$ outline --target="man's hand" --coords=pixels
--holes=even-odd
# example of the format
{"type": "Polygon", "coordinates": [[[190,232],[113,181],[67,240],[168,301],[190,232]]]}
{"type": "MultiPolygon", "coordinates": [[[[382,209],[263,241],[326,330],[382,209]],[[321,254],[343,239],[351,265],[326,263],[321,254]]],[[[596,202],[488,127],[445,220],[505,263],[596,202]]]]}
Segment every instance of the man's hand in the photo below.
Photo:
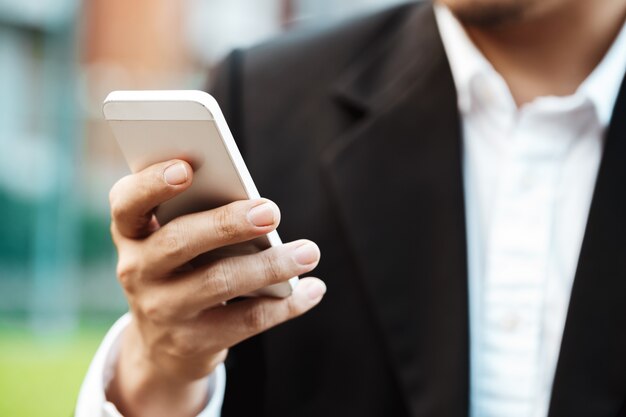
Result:
{"type": "Polygon", "coordinates": [[[115,376],[108,389],[107,396],[125,416],[194,416],[205,406],[207,391],[207,377],[226,357],[228,348],[252,336],[303,313],[319,303],[327,288],[320,280],[313,278],[302,279],[293,294],[285,299],[253,298],[227,305],[227,301],[255,290],[309,272],[318,264],[320,252],[313,242],[302,240],[271,248],[259,253],[227,257],[215,257],[207,262],[198,262],[200,255],[213,252],[223,247],[251,240],[275,229],[280,221],[279,207],[267,200],[240,201],[209,211],[182,216],[161,227],[153,214],[155,207],[187,189],[192,183],[192,168],[184,161],[171,161],[152,166],[139,173],[122,178],[112,189],[110,195],[112,218],[111,231],[119,256],[117,275],[128,299],[133,318],[124,335],[115,376]]]}

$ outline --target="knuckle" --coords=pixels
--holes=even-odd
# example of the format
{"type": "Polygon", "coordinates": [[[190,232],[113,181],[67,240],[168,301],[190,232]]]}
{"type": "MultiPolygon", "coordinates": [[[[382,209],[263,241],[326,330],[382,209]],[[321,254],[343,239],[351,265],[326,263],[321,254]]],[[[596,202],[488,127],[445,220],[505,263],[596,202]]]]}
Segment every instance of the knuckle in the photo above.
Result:
{"type": "Polygon", "coordinates": [[[189,244],[187,235],[182,228],[179,223],[172,222],[165,228],[161,229],[160,233],[156,234],[157,238],[156,246],[158,246],[159,250],[164,256],[177,258],[186,254],[189,250],[189,244]]]}
{"type": "Polygon", "coordinates": [[[239,226],[235,220],[235,217],[231,209],[227,207],[217,210],[214,217],[214,232],[219,239],[225,241],[231,241],[235,239],[240,233],[239,226]]]}
{"type": "Polygon", "coordinates": [[[138,306],[142,316],[145,317],[153,323],[159,324],[165,322],[166,316],[165,307],[158,297],[151,296],[143,296],[138,303],[138,306]]]}
{"type": "Polygon", "coordinates": [[[113,201],[112,200],[110,207],[110,212],[111,218],[115,221],[121,219],[123,219],[126,215],[127,210],[124,204],[119,201],[121,200],[117,199],[113,201]]]}
{"type": "Polygon", "coordinates": [[[202,345],[198,341],[198,337],[194,335],[184,331],[180,331],[175,334],[173,340],[175,355],[181,358],[191,358],[196,357],[202,353],[202,345]]]}
{"type": "Polygon", "coordinates": [[[266,251],[261,258],[263,264],[263,268],[265,275],[269,281],[274,282],[282,280],[284,276],[283,269],[280,261],[275,253],[268,251],[266,251]]]}
{"type": "Polygon", "coordinates": [[[219,295],[226,298],[231,298],[235,296],[232,280],[234,276],[232,262],[232,259],[226,258],[215,263],[206,269],[204,276],[204,286],[210,295],[219,295]]]}
{"type": "Polygon", "coordinates": [[[155,302],[154,298],[150,297],[143,297],[139,302],[139,308],[141,312],[142,316],[143,316],[151,320],[158,318],[159,312],[158,303],[155,302]]]}
{"type": "Polygon", "coordinates": [[[141,275],[142,268],[140,262],[133,257],[126,255],[120,256],[117,264],[116,273],[121,286],[128,292],[133,292],[134,284],[141,275]]]}
{"type": "Polygon", "coordinates": [[[267,308],[264,303],[256,303],[249,309],[244,313],[243,318],[244,326],[252,331],[265,329],[269,325],[269,320],[267,308]]]}
{"type": "Polygon", "coordinates": [[[126,209],[123,204],[124,198],[121,197],[122,189],[124,185],[129,179],[129,176],[125,176],[113,185],[109,192],[109,202],[112,219],[116,219],[123,216],[126,209]]]}

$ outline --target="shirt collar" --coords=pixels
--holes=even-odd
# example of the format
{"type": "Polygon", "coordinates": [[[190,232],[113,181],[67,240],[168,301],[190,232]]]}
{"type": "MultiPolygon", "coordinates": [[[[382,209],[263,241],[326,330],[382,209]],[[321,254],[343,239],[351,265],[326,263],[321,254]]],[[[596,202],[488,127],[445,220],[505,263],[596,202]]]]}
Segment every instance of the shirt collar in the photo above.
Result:
{"type": "MultiPolygon", "coordinates": [[[[469,113],[472,103],[472,82],[478,77],[483,76],[503,85],[504,81],[489,62],[471,40],[460,23],[446,7],[440,4],[435,4],[435,14],[439,30],[449,62],[457,92],[459,109],[463,115],[469,113]]],[[[596,111],[600,123],[605,127],[609,124],[620,87],[626,71],[626,24],[624,24],[613,44],[600,63],[580,86],[574,95],[580,95],[590,100],[596,111]]]]}
{"type": "Polygon", "coordinates": [[[474,79],[479,76],[488,74],[492,75],[496,71],[473,43],[458,20],[453,15],[448,8],[436,2],[434,9],[438,27],[450,66],[457,92],[458,102],[460,111],[465,114],[470,111],[472,100],[471,84],[474,79]]]}
{"type": "Polygon", "coordinates": [[[603,126],[608,126],[610,121],[620,88],[626,72],[626,25],[625,23],[617,37],[608,51],[600,63],[581,85],[577,92],[583,94],[590,99],[595,106],[599,119],[603,126]]]}

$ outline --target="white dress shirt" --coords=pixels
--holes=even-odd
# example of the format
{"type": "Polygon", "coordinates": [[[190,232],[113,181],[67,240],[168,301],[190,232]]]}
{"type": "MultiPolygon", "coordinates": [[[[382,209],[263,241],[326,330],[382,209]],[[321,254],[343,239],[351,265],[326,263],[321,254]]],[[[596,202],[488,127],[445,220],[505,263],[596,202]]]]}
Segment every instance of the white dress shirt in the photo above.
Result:
{"type": "Polygon", "coordinates": [[[462,27],[448,9],[437,5],[435,13],[457,90],[459,110],[462,118],[469,273],[471,352],[470,411],[471,417],[547,417],[552,386],[575,272],[603,148],[603,139],[626,68],[626,25],[599,65],[570,97],[540,97],[518,109],[504,80],[474,45],[462,27]]]}
{"type": "MultiPolygon", "coordinates": [[[[543,417],[547,415],[552,385],[575,271],[603,147],[603,139],[626,68],[626,27],[622,31],[601,63],[573,95],[566,97],[541,97],[518,109],[505,82],[473,44],[453,15],[444,6],[436,6],[435,13],[456,86],[463,129],[464,168],[468,245],[471,349],[470,413],[472,417],[543,417]]],[[[121,333],[131,319],[126,314],[109,331],[93,360],[81,389],[76,410],[76,417],[121,417],[114,405],[105,399],[105,389],[113,374],[121,333]]],[[[210,401],[199,417],[216,417],[220,414],[226,382],[224,367],[220,366],[210,378],[210,401]]]]}

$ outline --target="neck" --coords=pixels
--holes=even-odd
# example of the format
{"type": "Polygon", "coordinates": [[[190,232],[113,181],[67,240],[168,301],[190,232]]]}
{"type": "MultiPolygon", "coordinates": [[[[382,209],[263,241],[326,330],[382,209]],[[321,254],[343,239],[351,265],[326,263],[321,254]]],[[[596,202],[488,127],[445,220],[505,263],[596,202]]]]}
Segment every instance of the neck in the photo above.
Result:
{"type": "Polygon", "coordinates": [[[626,12],[626,1],[620,0],[568,1],[564,6],[536,16],[529,15],[518,21],[491,27],[466,26],[466,30],[477,46],[506,81],[516,102],[520,106],[541,96],[564,96],[573,94],[579,86],[600,62],[610,47],[623,25],[626,12]]]}

